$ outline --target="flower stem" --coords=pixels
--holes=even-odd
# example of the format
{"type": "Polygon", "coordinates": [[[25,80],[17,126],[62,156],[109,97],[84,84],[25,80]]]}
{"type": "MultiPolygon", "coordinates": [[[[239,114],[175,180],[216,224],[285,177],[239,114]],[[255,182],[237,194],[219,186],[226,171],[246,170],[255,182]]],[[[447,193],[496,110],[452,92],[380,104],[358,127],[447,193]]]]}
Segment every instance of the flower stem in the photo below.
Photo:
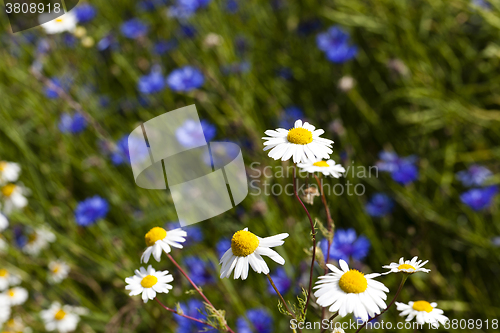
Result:
{"type": "MultiPolygon", "coordinates": [[[[338,316],[338,311],[332,315],[328,320],[328,322],[330,322],[335,318],[338,316]]],[[[323,328],[321,332],[322,333],[326,331],[326,328],[323,328]]]]}
{"type": "MultiPolygon", "coordinates": [[[[286,309],[291,315],[295,320],[296,318],[295,313],[291,311],[288,306],[286,302],[281,294],[275,285],[269,273],[267,275],[269,281],[276,292],[283,303],[286,309]]],[[[299,332],[302,332],[300,331],[302,330],[298,329],[299,332]]],[[[293,331],[295,332],[294,328],[293,331]]]]}
{"type": "Polygon", "coordinates": [[[404,273],[403,278],[397,291],[394,297],[390,303],[381,313],[366,321],[355,333],[357,333],[361,331],[367,324],[369,322],[375,319],[383,314],[394,304],[397,299],[399,295],[402,290],[407,278],[408,278],[408,274],[404,273]]]}
{"type": "MultiPolygon", "coordinates": [[[[199,288],[191,279],[188,275],[180,266],[168,252],[167,256],[178,269],[186,278],[205,301],[208,305],[209,304],[212,309],[216,310],[216,309],[213,305],[203,293],[199,288]]],[[[234,333],[234,331],[229,327],[227,323],[225,323],[227,331],[234,333]]]]}
{"type": "Polygon", "coordinates": [[[310,277],[309,281],[308,292],[304,309],[303,313],[305,319],[305,316],[310,299],[310,297],[312,290],[313,271],[314,267],[316,250],[316,234],[313,221],[310,214],[302,201],[299,196],[297,192],[296,175],[296,167],[295,165],[293,175],[293,183],[294,193],[297,199],[305,211],[307,215],[310,222],[311,229],[312,235],[313,248],[312,253],[312,258],[310,270],[310,277]]]}
{"type": "Polygon", "coordinates": [[[155,300],[165,309],[171,312],[183,317],[199,323],[209,326],[215,329],[217,329],[217,328],[208,323],[193,317],[182,314],[173,309],[170,308],[161,303],[161,301],[156,297],[155,296],[155,300]]]}

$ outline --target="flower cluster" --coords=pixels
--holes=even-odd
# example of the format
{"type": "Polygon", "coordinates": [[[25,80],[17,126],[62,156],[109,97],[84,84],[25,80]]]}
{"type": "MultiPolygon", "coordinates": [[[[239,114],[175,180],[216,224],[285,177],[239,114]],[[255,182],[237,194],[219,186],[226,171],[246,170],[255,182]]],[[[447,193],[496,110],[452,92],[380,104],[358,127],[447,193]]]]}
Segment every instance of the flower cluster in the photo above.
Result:
{"type": "Polygon", "coordinates": [[[456,174],[456,178],[466,187],[473,187],[460,195],[460,200],[465,204],[475,211],[485,210],[490,207],[493,201],[494,197],[498,194],[499,190],[498,186],[492,185],[486,185],[493,174],[490,170],[483,166],[473,164],[466,170],[461,171],[456,174]]]}

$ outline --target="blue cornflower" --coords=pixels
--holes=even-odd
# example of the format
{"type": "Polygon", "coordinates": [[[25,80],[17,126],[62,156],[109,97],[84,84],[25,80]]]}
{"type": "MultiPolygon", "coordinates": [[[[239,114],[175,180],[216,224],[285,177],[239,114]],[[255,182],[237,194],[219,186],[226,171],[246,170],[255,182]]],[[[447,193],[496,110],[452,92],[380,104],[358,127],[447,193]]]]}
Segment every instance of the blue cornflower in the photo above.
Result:
{"type": "Polygon", "coordinates": [[[179,35],[182,37],[185,37],[190,39],[195,37],[197,32],[197,30],[193,25],[187,24],[181,24],[179,29],[177,33],[179,35]]]}
{"type": "Polygon", "coordinates": [[[193,256],[189,256],[184,259],[184,263],[188,271],[188,274],[195,284],[200,285],[210,284],[216,282],[213,274],[214,268],[213,264],[205,261],[198,257],[193,256]]]}
{"type": "Polygon", "coordinates": [[[94,19],[97,13],[95,7],[87,3],[83,3],[76,6],[74,10],[75,10],[75,14],[77,19],[79,23],[84,23],[89,22],[94,19]]]}
{"type": "Polygon", "coordinates": [[[161,40],[154,44],[154,52],[159,55],[161,55],[165,54],[170,51],[174,50],[177,46],[178,44],[176,40],[175,39],[171,39],[169,40],[161,40]]]}
{"type": "Polygon", "coordinates": [[[296,120],[298,119],[302,119],[304,118],[304,114],[303,112],[299,107],[295,106],[290,106],[286,108],[285,108],[283,113],[279,121],[279,127],[281,128],[288,129],[293,128],[296,120]]]}
{"type": "MultiPolygon", "coordinates": [[[[59,97],[59,95],[58,90],[57,90],[53,87],[51,85],[47,85],[45,88],[44,92],[46,96],[47,97],[51,99],[55,99],[59,97]]],[[[53,78],[49,80],[52,84],[54,86],[60,89],[63,89],[61,81],[57,78],[53,78]]]]}
{"type": "Polygon", "coordinates": [[[187,148],[192,148],[202,146],[211,141],[215,137],[216,133],[216,127],[207,121],[205,120],[201,120],[201,129],[198,122],[191,119],[188,119],[176,131],[176,137],[179,143],[183,146],[187,148]]]}
{"type": "Polygon", "coordinates": [[[211,0],[176,0],[175,4],[169,9],[169,16],[183,19],[191,17],[198,9],[205,8],[209,4],[211,0]]]}
{"type": "Polygon", "coordinates": [[[63,133],[68,133],[75,134],[83,131],[87,127],[87,122],[84,116],[80,113],[76,113],[72,115],[68,113],[63,113],[60,118],[59,125],[58,123],[59,130],[63,133]]]}
{"type": "Polygon", "coordinates": [[[419,173],[417,167],[413,164],[416,163],[416,157],[412,155],[404,158],[400,158],[396,153],[383,151],[379,155],[380,159],[381,160],[377,162],[377,166],[380,171],[389,172],[393,180],[403,185],[406,185],[418,179],[419,173]]]}
{"type": "Polygon", "coordinates": [[[167,78],[167,83],[170,88],[174,91],[179,92],[188,92],[198,88],[202,86],[204,82],[204,76],[201,71],[194,67],[190,66],[186,66],[176,69],[169,74],[167,78]]]}
{"type": "Polygon", "coordinates": [[[124,36],[131,39],[136,39],[145,36],[148,32],[149,28],[147,24],[146,24],[140,20],[135,18],[134,18],[124,22],[121,26],[121,31],[124,36]]]}
{"type": "Polygon", "coordinates": [[[238,333],[254,333],[252,332],[261,333],[270,333],[274,331],[273,319],[266,309],[260,308],[252,309],[247,311],[246,315],[247,319],[243,317],[239,317],[237,320],[236,325],[238,333]]]}
{"type": "MultiPolygon", "coordinates": [[[[370,241],[366,237],[362,236],[357,237],[357,235],[354,229],[350,228],[351,229],[341,229],[335,230],[333,241],[330,248],[330,259],[338,260],[342,259],[348,262],[350,258],[360,261],[366,257],[370,248],[370,241]]],[[[321,241],[320,247],[326,258],[328,246],[326,241],[321,241]]]]}
{"type": "Polygon", "coordinates": [[[116,142],[116,147],[111,153],[111,160],[114,165],[119,165],[125,163],[130,163],[130,158],[131,152],[134,156],[135,160],[140,161],[144,160],[145,158],[149,157],[149,152],[146,147],[143,146],[143,142],[139,138],[131,136],[130,139],[132,143],[132,151],[130,151],[128,144],[129,139],[129,135],[125,135],[116,142]]]}
{"type": "Polygon", "coordinates": [[[489,208],[494,198],[498,192],[498,186],[490,186],[483,188],[475,188],[471,189],[466,192],[462,193],[460,196],[461,201],[475,211],[479,211],[484,209],[489,208]]]}
{"type": "Polygon", "coordinates": [[[492,172],[484,166],[476,165],[472,165],[466,170],[461,171],[456,174],[457,179],[462,182],[463,185],[467,187],[476,186],[482,186],[487,179],[492,176],[492,172]]]}
{"type": "Polygon", "coordinates": [[[216,251],[219,258],[220,260],[224,254],[231,246],[231,239],[229,238],[222,238],[217,242],[216,247],[216,251]]]}
{"type": "MultiPolygon", "coordinates": [[[[206,321],[207,318],[204,304],[200,301],[196,299],[189,299],[186,304],[182,303],[179,303],[179,306],[184,314],[191,317],[204,321],[206,321]]],[[[199,323],[178,315],[174,314],[174,318],[178,325],[176,333],[193,333],[207,330],[210,331],[214,331],[210,327],[203,324],[199,323]]]]}
{"type": "Polygon", "coordinates": [[[393,201],[390,197],[385,194],[381,193],[375,193],[370,199],[366,205],[365,208],[367,212],[370,216],[377,217],[381,217],[386,215],[391,212],[394,205],[393,201]]]}
{"type": "MultiPolygon", "coordinates": [[[[278,267],[277,269],[273,271],[270,275],[278,290],[281,294],[285,294],[290,288],[292,283],[291,279],[287,276],[285,269],[282,267],[278,267]]],[[[268,291],[271,293],[276,293],[273,287],[269,282],[268,287],[268,291]]]]}
{"type": "Polygon", "coordinates": [[[104,51],[108,49],[116,49],[118,45],[118,44],[116,40],[113,35],[107,35],[100,40],[97,45],[97,49],[100,51],[104,51]]]}
{"type": "Polygon", "coordinates": [[[227,0],[225,4],[225,10],[230,13],[233,14],[237,13],[239,9],[239,5],[237,1],[235,0],[227,0]]]}
{"type": "Polygon", "coordinates": [[[325,32],[318,35],[316,39],[317,45],[319,49],[325,52],[328,60],[335,63],[343,63],[352,59],[357,55],[358,50],[356,46],[349,45],[350,35],[337,26],[332,26],[325,32]]]}
{"type": "Polygon", "coordinates": [[[98,196],[93,196],[95,197],[88,198],[83,201],[78,203],[74,213],[75,217],[76,223],[81,226],[88,226],[95,223],[98,220],[104,218],[107,214],[109,210],[109,206],[108,202],[104,199],[98,196]]]}
{"type": "Polygon", "coordinates": [[[150,74],[140,77],[138,83],[138,89],[141,93],[146,94],[151,94],[156,93],[162,91],[165,87],[166,83],[165,78],[162,74],[160,69],[153,69],[150,74]]]}
{"type": "Polygon", "coordinates": [[[71,48],[74,47],[78,39],[72,34],[68,33],[64,33],[63,36],[63,41],[67,46],[71,48]]]}

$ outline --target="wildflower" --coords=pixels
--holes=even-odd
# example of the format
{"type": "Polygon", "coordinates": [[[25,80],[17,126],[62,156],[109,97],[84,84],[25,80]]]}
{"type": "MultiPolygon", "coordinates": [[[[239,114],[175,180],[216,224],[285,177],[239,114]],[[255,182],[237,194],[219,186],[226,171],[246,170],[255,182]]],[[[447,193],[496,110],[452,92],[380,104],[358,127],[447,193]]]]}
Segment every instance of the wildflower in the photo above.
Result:
{"type": "Polygon", "coordinates": [[[188,119],[176,131],[176,137],[180,144],[186,148],[193,148],[203,146],[214,138],[216,134],[216,127],[207,121],[202,119],[200,123],[192,119],[188,119]]]}
{"type": "Polygon", "coordinates": [[[87,125],[87,121],[83,115],[79,113],[75,113],[73,116],[68,113],[63,113],[60,118],[60,121],[58,125],[59,129],[62,133],[67,133],[76,134],[81,132],[85,129],[87,125]]]}
{"type": "Polygon", "coordinates": [[[170,7],[168,13],[170,17],[185,19],[190,17],[198,10],[205,7],[209,4],[211,0],[176,0],[174,5],[170,7]]]}
{"type": "Polygon", "coordinates": [[[194,67],[190,66],[186,66],[176,69],[169,74],[167,78],[167,83],[170,88],[174,91],[179,92],[188,92],[198,88],[202,86],[204,82],[204,77],[201,71],[194,67]]]}
{"type": "Polygon", "coordinates": [[[155,43],[153,48],[155,53],[159,55],[163,55],[170,51],[174,50],[177,46],[178,42],[174,39],[169,39],[171,40],[161,40],[155,43]]]}
{"type": "MultiPolygon", "coordinates": [[[[1,333],[30,333],[32,332],[31,328],[25,326],[25,325],[20,317],[16,316],[16,317],[10,319],[6,322],[4,326],[4,331],[1,333]]],[[[0,317],[0,324],[1,326],[2,321],[0,317]]],[[[2,311],[0,305],[0,312],[2,311]]],[[[0,316],[1,317],[1,313],[0,316]]]]}
{"type": "Polygon", "coordinates": [[[86,36],[81,39],[81,41],[82,45],[87,48],[94,46],[95,42],[93,38],[90,36],[86,36]]]}
{"type": "Polygon", "coordinates": [[[15,210],[24,208],[28,203],[28,199],[23,195],[26,193],[26,189],[18,185],[13,184],[9,183],[0,188],[0,193],[3,200],[3,206],[2,204],[3,212],[8,215],[15,210]]]}
{"type": "Polygon", "coordinates": [[[86,3],[82,3],[75,7],[74,11],[78,22],[81,23],[85,23],[89,22],[94,19],[97,13],[95,7],[90,4],[86,3]]]}
{"type": "Polygon", "coordinates": [[[383,268],[390,269],[390,271],[383,274],[396,273],[400,272],[412,274],[418,272],[423,272],[427,273],[431,271],[422,267],[429,261],[427,260],[423,262],[420,259],[419,261],[416,255],[411,261],[409,260],[405,261],[403,257],[400,258],[399,263],[394,263],[394,262],[389,265],[383,266],[383,268]]]}
{"type": "Polygon", "coordinates": [[[131,277],[126,278],[125,281],[128,285],[124,288],[131,291],[129,295],[132,296],[142,294],[142,298],[145,303],[155,298],[157,293],[168,293],[173,287],[168,283],[173,281],[173,276],[166,271],[156,271],[150,264],[146,270],[143,266],[139,270],[135,270],[135,275],[131,277]]]}
{"type": "Polygon", "coordinates": [[[227,250],[231,245],[231,239],[227,238],[221,238],[216,244],[216,250],[218,257],[222,257],[227,250]]]}
{"type": "Polygon", "coordinates": [[[221,45],[223,40],[221,35],[214,33],[208,33],[204,39],[203,41],[203,45],[208,48],[212,48],[221,45]]]}
{"type": "Polygon", "coordinates": [[[239,9],[239,5],[237,1],[235,0],[227,0],[225,3],[225,9],[228,13],[233,14],[237,13],[239,9]]]}
{"type": "Polygon", "coordinates": [[[7,217],[0,212],[0,232],[4,231],[9,225],[9,223],[7,217]]]}
{"type": "Polygon", "coordinates": [[[246,316],[248,320],[244,317],[238,317],[236,324],[238,333],[250,333],[254,332],[259,333],[270,333],[274,332],[274,325],[273,318],[267,310],[263,308],[258,308],[254,309],[251,309],[246,312],[246,316]]]}
{"type": "Polygon", "coordinates": [[[214,276],[211,274],[211,270],[214,268],[212,263],[207,262],[198,257],[191,256],[184,258],[184,262],[187,268],[188,274],[195,284],[199,285],[203,285],[210,284],[215,282],[214,276]]]}
{"type": "Polygon", "coordinates": [[[232,238],[231,242],[231,246],[222,257],[220,261],[221,266],[221,278],[229,277],[234,269],[234,280],[240,277],[244,280],[248,277],[249,264],[255,272],[259,273],[268,274],[269,270],[268,266],[261,256],[267,256],[279,264],[283,265],[285,261],[278,253],[271,249],[271,247],[281,246],[284,242],[283,239],[287,238],[290,234],[284,233],[269,237],[261,238],[250,232],[246,228],[235,233],[232,238]]]}
{"type": "Polygon", "coordinates": [[[187,24],[181,24],[179,29],[177,33],[180,37],[191,38],[195,37],[197,32],[196,28],[194,26],[187,24]]]}
{"type": "Polygon", "coordinates": [[[482,186],[485,181],[492,176],[492,172],[488,169],[483,166],[477,165],[472,165],[466,170],[461,171],[456,174],[457,179],[462,182],[463,185],[467,187],[476,186],[482,186]]]}
{"type": "MultiPolygon", "coordinates": [[[[204,304],[200,301],[196,299],[191,299],[184,303],[179,303],[179,307],[183,314],[198,319],[202,321],[206,321],[207,317],[204,304]]],[[[175,332],[182,333],[191,333],[203,331],[213,331],[211,328],[201,323],[196,322],[184,317],[175,314],[174,318],[178,325],[177,331],[175,332]]]]}
{"type": "Polygon", "coordinates": [[[323,307],[329,307],[329,312],[334,312],[338,311],[341,317],[345,317],[348,313],[352,313],[363,321],[367,321],[369,317],[373,317],[386,307],[385,301],[387,298],[386,292],[389,292],[388,288],[382,283],[373,279],[381,274],[375,273],[365,275],[354,269],[349,269],[348,265],[344,260],[340,260],[339,264],[342,270],[328,263],[327,267],[333,272],[319,278],[314,289],[318,289],[314,294],[317,298],[316,302],[323,307]]]}
{"type": "Polygon", "coordinates": [[[406,321],[410,321],[415,317],[417,322],[422,325],[426,324],[430,324],[436,328],[439,326],[439,323],[443,324],[449,320],[446,316],[443,315],[443,310],[436,308],[437,304],[436,302],[431,303],[422,300],[415,302],[411,301],[407,304],[396,302],[397,310],[401,311],[400,316],[407,316],[406,321]]]}
{"type": "MultiPolygon", "coordinates": [[[[281,267],[278,267],[275,271],[274,273],[270,274],[271,277],[280,294],[285,294],[290,288],[292,284],[291,280],[286,273],[285,269],[281,267]]],[[[276,293],[273,287],[269,282],[268,287],[268,292],[272,293],[276,293]]]]}
{"type": "Polygon", "coordinates": [[[393,180],[403,185],[406,185],[414,181],[418,178],[419,173],[417,167],[413,164],[416,162],[416,158],[413,156],[402,158],[400,158],[396,153],[383,151],[379,155],[381,160],[377,162],[377,166],[379,170],[391,173],[393,180]]]}
{"type": "MultiPolygon", "coordinates": [[[[357,235],[354,229],[350,228],[351,229],[340,229],[336,230],[330,249],[330,259],[349,261],[351,258],[360,261],[366,257],[370,248],[370,241],[366,237],[362,236],[357,237],[357,235]]],[[[326,258],[328,247],[327,242],[321,242],[320,247],[326,258]]]]}
{"type": "Polygon", "coordinates": [[[228,164],[236,158],[240,152],[238,145],[232,143],[220,142],[212,142],[210,145],[211,156],[208,151],[205,151],[202,156],[202,159],[206,165],[212,165],[212,161],[216,169],[217,168],[222,167],[228,164]]]}
{"type": "Polygon", "coordinates": [[[69,265],[63,261],[59,260],[55,260],[57,261],[51,261],[48,266],[49,270],[49,281],[52,283],[59,283],[67,277],[69,273],[70,269],[69,265]]]}
{"type": "Polygon", "coordinates": [[[326,53],[327,59],[334,63],[343,63],[352,59],[357,55],[358,51],[357,47],[349,45],[349,41],[350,37],[347,33],[337,26],[332,26],[325,32],[321,33],[317,36],[316,41],[318,48],[326,53]]]}
{"type": "Polygon", "coordinates": [[[25,253],[36,256],[40,253],[40,251],[48,247],[49,243],[55,242],[56,237],[51,231],[46,228],[42,227],[33,231],[32,231],[22,249],[25,253]]]}
{"type": "Polygon", "coordinates": [[[483,210],[489,208],[492,203],[493,199],[498,192],[498,186],[490,186],[485,188],[475,188],[471,189],[466,192],[462,193],[460,196],[461,201],[475,211],[483,210]]]}
{"type": "Polygon", "coordinates": [[[42,27],[47,34],[56,34],[67,31],[72,32],[76,27],[77,23],[77,19],[73,11],[70,11],[52,20],[53,14],[44,13],[39,16],[39,21],[42,27]]]}
{"type": "Polygon", "coordinates": [[[351,90],[355,85],[356,83],[355,79],[350,76],[343,76],[338,82],[338,88],[343,92],[347,92],[351,90]]]}
{"type": "Polygon", "coordinates": [[[0,268],[0,291],[3,291],[7,289],[11,286],[13,286],[17,285],[21,283],[21,280],[19,276],[11,272],[10,272],[6,269],[0,268]]]}
{"type": "Polygon", "coordinates": [[[164,89],[166,84],[165,79],[160,70],[157,69],[150,72],[152,73],[143,76],[139,78],[138,85],[138,89],[141,93],[146,94],[152,94],[160,91],[164,89]]]}
{"type": "Polygon", "coordinates": [[[49,309],[41,311],[40,315],[45,324],[45,329],[48,331],[57,331],[61,333],[71,332],[75,330],[80,320],[79,311],[73,307],[68,305],[61,306],[58,302],[53,302],[49,309]]]}
{"type": "Polygon", "coordinates": [[[139,19],[134,18],[124,22],[121,26],[121,31],[124,36],[130,39],[135,39],[143,37],[148,33],[149,27],[139,19]]]}
{"type": "Polygon", "coordinates": [[[3,184],[10,182],[14,182],[18,180],[21,169],[19,165],[19,164],[13,162],[1,161],[0,162],[0,185],[3,184]]]}
{"type": "MultiPolygon", "coordinates": [[[[4,323],[10,318],[11,312],[11,308],[9,304],[8,298],[6,295],[0,294],[0,327],[4,323]]],[[[0,271],[1,273],[1,269],[0,271]]]]}
{"type": "Polygon", "coordinates": [[[145,236],[145,240],[147,247],[141,257],[141,262],[148,263],[151,255],[159,262],[163,251],[167,254],[171,252],[171,247],[180,248],[184,248],[180,243],[185,242],[185,238],[187,234],[184,230],[180,229],[174,229],[167,232],[164,228],[158,227],[153,227],[145,236]]]}
{"type": "Polygon", "coordinates": [[[75,219],[77,224],[85,227],[94,224],[98,220],[104,218],[107,214],[109,210],[109,205],[107,201],[99,196],[93,196],[95,197],[88,198],[83,201],[78,203],[74,213],[75,219]]]}
{"type": "Polygon", "coordinates": [[[46,97],[51,99],[55,99],[59,97],[60,91],[61,90],[63,90],[63,84],[60,79],[56,78],[51,78],[45,88],[44,91],[46,97]]]}
{"type": "Polygon", "coordinates": [[[296,119],[300,119],[304,117],[304,115],[303,110],[296,106],[289,106],[284,109],[279,121],[279,127],[282,128],[289,128],[293,127],[296,120],[296,119]]]}
{"type": "Polygon", "coordinates": [[[8,297],[8,301],[11,307],[12,306],[20,305],[24,303],[25,303],[28,298],[28,292],[25,288],[19,287],[15,287],[10,289],[3,293],[8,297]]]}
{"type": "Polygon", "coordinates": [[[137,137],[125,135],[117,141],[115,149],[111,154],[111,160],[114,165],[119,165],[130,162],[130,155],[132,154],[137,161],[142,161],[149,157],[149,150],[146,148],[144,148],[143,141],[137,137]],[[131,147],[129,147],[129,143],[131,143],[131,147]]]}
{"type": "Polygon", "coordinates": [[[345,168],[338,164],[335,164],[335,161],[331,160],[332,159],[326,161],[318,159],[310,160],[304,163],[297,164],[298,167],[309,173],[314,173],[319,172],[326,176],[331,176],[335,178],[340,178],[345,171],[345,168]]]}
{"type": "Polygon", "coordinates": [[[312,160],[320,158],[328,159],[332,152],[332,148],[333,141],[319,137],[325,132],[321,129],[316,130],[314,126],[306,122],[304,123],[300,120],[296,120],[294,128],[288,130],[281,128],[274,130],[268,130],[264,133],[270,137],[263,137],[264,140],[268,140],[264,144],[264,151],[271,150],[268,155],[275,160],[280,159],[284,161],[288,160],[293,157],[293,163],[307,162],[307,159],[312,160]]]}
{"type": "Polygon", "coordinates": [[[373,195],[365,206],[365,209],[368,215],[375,217],[380,217],[384,216],[388,214],[392,211],[394,204],[393,200],[385,194],[381,193],[377,193],[373,195]]]}

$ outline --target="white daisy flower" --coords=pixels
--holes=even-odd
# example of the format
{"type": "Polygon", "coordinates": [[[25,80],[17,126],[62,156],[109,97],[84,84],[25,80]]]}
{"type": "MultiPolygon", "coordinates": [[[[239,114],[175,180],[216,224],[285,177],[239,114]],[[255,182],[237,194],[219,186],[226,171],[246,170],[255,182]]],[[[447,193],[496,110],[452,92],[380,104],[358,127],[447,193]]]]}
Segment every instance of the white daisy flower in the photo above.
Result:
{"type": "Polygon", "coordinates": [[[10,317],[11,313],[11,309],[9,303],[8,298],[6,295],[0,294],[0,328],[10,317]]]}
{"type": "Polygon", "coordinates": [[[8,226],[9,224],[7,217],[5,217],[1,212],[0,214],[0,232],[4,231],[8,226]]]}
{"type": "Polygon", "coordinates": [[[7,289],[11,286],[13,286],[17,285],[21,283],[21,278],[17,275],[11,272],[10,272],[6,269],[0,269],[0,291],[3,291],[7,289]]]}
{"type": "Polygon", "coordinates": [[[319,137],[324,133],[324,129],[317,129],[312,125],[306,122],[304,123],[300,120],[296,120],[294,128],[288,130],[281,128],[274,130],[268,130],[264,133],[270,137],[263,137],[262,139],[267,140],[264,144],[264,151],[270,150],[268,156],[276,160],[280,159],[284,161],[288,160],[293,157],[293,163],[307,162],[307,160],[314,160],[323,158],[327,160],[332,152],[332,147],[333,141],[319,137]]]}
{"type": "Polygon", "coordinates": [[[51,20],[50,21],[51,17],[54,17],[54,14],[44,14],[40,15],[39,20],[40,23],[47,22],[40,25],[47,34],[56,34],[61,33],[67,31],[72,32],[75,30],[77,23],[77,19],[73,10],[62,15],[51,20]]]}
{"type": "Polygon", "coordinates": [[[75,330],[80,320],[79,315],[74,311],[74,307],[67,305],[61,306],[58,302],[54,302],[49,309],[41,311],[40,314],[45,324],[45,329],[48,331],[57,331],[61,333],[71,332],[75,330]]]}
{"type": "Polygon", "coordinates": [[[396,302],[397,310],[401,311],[400,316],[407,316],[406,321],[411,321],[414,317],[418,323],[422,325],[425,324],[430,324],[434,327],[438,327],[439,323],[443,324],[450,319],[443,315],[443,310],[436,308],[437,304],[436,302],[431,303],[422,300],[414,302],[411,301],[407,304],[396,302]]]}
{"type": "Polygon", "coordinates": [[[185,237],[187,237],[187,232],[179,228],[167,231],[163,228],[159,227],[153,227],[145,236],[145,240],[147,247],[141,257],[141,262],[148,263],[151,255],[159,262],[163,251],[167,254],[171,252],[171,247],[180,248],[184,247],[179,243],[185,242],[185,237]]]}
{"type": "Polygon", "coordinates": [[[39,255],[40,251],[48,247],[48,245],[56,240],[56,236],[52,232],[46,228],[42,227],[33,231],[28,237],[27,243],[23,246],[22,250],[26,253],[34,256],[39,255]]]}
{"type": "Polygon", "coordinates": [[[430,272],[430,269],[426,269],[422,267],[429,261],[427,260],[423,262],[418,259],[417,255],[411,260],[407,260],[405,261],[403,257],[400,258],[399,263],[394,263],[394,262],[388,265],[382,267],[391,270],[382,274],[385,275],[391,273],[395,273],[402,272],[412,274],[416,272],[423,272],[427,273],[430,272]]]}
{"type": "Polygon", "coordinates": [[[67,277],[69,273],[70,269],[69,265],[64,262],[65,261],[58,260],[56,261],[51,261],[48,266],[49,270],[49,282],[54,283],[59,283],[67,277]]]}
{"type": "Polygon", "coordinates": [[[338,164],[335,164],[335,161],[331,160],[332,159],[326,161],[319,159],[313,160],[304,162],[306,163],[300,163],[296,165],[307,172],[312,173],[320,172],[326,176],[331,176],[335,178],[340,178],[345,171],[345,168],[338,164]]]}
{"type": "Polygon", "coordinates": [[[15,182],[17,181],[21,170],[19,164],[11,162],[1,161],[0,162],[0,184],[10,183],[15,182]]]}
{"type": "Polygon", "coordinates": [[[319,289],[313,294],[317,298],[316,302],[323,307],[329,307],[330,312],[338,312],[341,317],[345,317],[348,313],[352,313],[357,317],[365,321],[381,312],[386,306],[385,300],[387,299],[386,292],[389,292],[388,288],[382,283],[373,279],[381,274],[375,273],[365,275],[354,269],[350,269],[347,263],[343,260],[338,260],[342,270],[328,263],[327,267],[333,272],[319,278],[314,289],[319,289]]]}
{"type": "Polygon", "coordinates": [[[28,298],[28,292],[25,288],[19,287],[15,287],[10,289],[3,293],[8,297],[9,304],[12,306],[20,305],[24,303],[28,298]]]}
{"type": "Polygon", "coordinates": [[[23,187],[13,184],[9,183],[1,187],[0,190],[1,197],[3,198],[3,212],[8,215],[13,211],[17,209],[21,209],[25,207],[28,203],[27,199],[24,195],[26,191],[23,187]]]}
{"type": "Polygon", "coordinates": [[[290,234],[284,233],[269,237],[261,238],[250,232],[246,228],[235,233],[232,238],[231,243],[231,247],[225,253],[220,260],[221,268],[220,278],[229,277],[234,269],[234,279],[240,278],[244,281],[248,276],[249,264],[255,272],[259,273],[268,274],[270,271],[262,256],[267,256],[277,263],[282,265],[286,262],[278,253],[271,249],[271,247],[282,246],[284,243],[283,239],[287,238],[290,234]]]}
{"type": "Polygon", "coordinates": [[[138,295],[142,293],[142,298],[145,303],[155,298],[157,293],[168,293],[173,287],[168,283],[173,281],[173,276],[166,271],[155,271],[150,264],[147,269],[141,266],[140,270],[135,270],[135,275],[131,277],[126,278],[125,281],[128,285],[124,288],[131,291],[129,295],[132,296],[138,295]]]}

